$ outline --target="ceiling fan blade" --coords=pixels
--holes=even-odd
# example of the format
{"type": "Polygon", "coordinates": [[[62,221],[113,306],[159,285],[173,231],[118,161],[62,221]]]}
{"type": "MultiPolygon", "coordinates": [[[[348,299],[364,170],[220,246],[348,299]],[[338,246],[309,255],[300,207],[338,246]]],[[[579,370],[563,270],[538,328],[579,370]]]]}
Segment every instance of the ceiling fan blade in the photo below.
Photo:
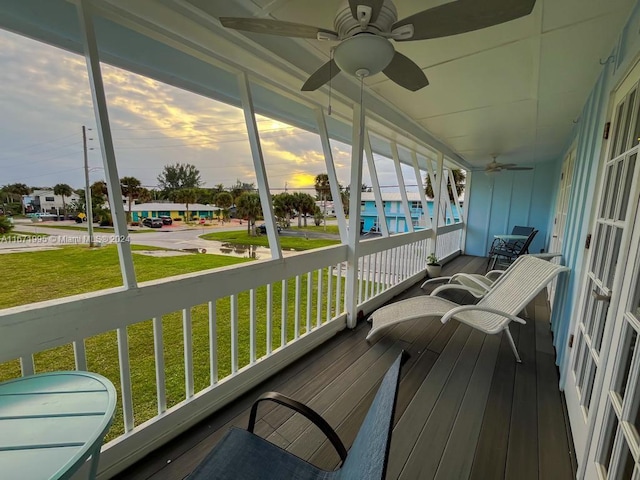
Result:
{"type": "Polygon", "coordinates": [[[372,9],[371,16],[369,23],[375,22],[376,21],[381,10],[384,2],[384,0],[349,0],[349,3],[353,17],[360,22],[357,9],[359,5],[370,7],[372,9]]]}
{"type": "Polygon", "coordinates": [[[428,85],[429,81],[420,67],[410,59],[404,55],[396,51],[390,63],[383,71],[386,76],[397,84],[411,91],[416,91],[428,85]]]}
{"type": "Polygon", "coordinates": [[[311,38],[316,39],[319,33],[325,33],[337,36],[336,32],[327,29],[295,23],[269,19],[230,17],[220,17],[220,21],[224,27],[239,30],[265,34],[303,38],[311,38]]]}
{"type": "Polygon", "coordinates": [[[336,75],[340,72],[340,69],[333,59],[323,65],[310,76],[302,87],[301,91],[313,91],[319,88],[331,80],[336,75]]]}
{"type": "Polygon", "coordinates": [[[533,170],[533,167],[527,167],[509,166],[505,166],[504,169],[509,170],[533,170]]]}
{"type": "Polygon", "coordinates": [[[536,0],[492,0],[478,1],[458,0],[423,11],[398,21],[392,27],[392,31],[405,25],[412,24],[415,32],[411,38],[403,39],[397,41],[418,40],[443,37],[473,31],[513,20],[530,14],[533,9],[536,0]]]}

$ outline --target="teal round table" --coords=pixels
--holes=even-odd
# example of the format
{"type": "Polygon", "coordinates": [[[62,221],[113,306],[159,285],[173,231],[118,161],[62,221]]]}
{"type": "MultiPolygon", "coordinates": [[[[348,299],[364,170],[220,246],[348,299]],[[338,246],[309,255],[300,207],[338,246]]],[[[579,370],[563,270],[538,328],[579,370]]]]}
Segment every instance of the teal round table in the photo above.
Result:
{"type": "Polygon", "coordinates": [[[87,458],[92,457],[89,478],[95,478],[103,439],[112,422],[116,403],[116,392],[112,383],[103,376],[86,372],[70,371],[45,373],[12,380],[0,384],[0,477],[4,479],[37,480],[70,478],[84,463],[87,458]]]}

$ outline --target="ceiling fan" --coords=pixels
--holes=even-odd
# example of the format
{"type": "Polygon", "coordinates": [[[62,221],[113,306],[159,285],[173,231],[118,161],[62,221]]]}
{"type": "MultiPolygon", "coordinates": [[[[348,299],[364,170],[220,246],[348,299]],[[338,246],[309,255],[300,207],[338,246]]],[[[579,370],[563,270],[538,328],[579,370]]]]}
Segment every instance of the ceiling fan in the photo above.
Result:
{"type": "Polygon", "coordinates": [[[497,155],[492,156],[492,161],[487,164],[484,169],[485,173],[493,173],[500,172],[503,170],[532,170],[532,167],[522,167],[512,163],[501,163],[496,161],[497,155]]]}
{"type": "Polygon", "coordinates": [[[397,19],[397,10],[392,0],[343,0],[334,20],[334,30],[271,19],[231,17],[221,17],[220,21],[226,28],[266,34],[341,42],[335,47],[333,58],[315,71],[302,87],[302,91],[313,91],[325,84],[341,71],[362,78],[382,72],[395,83],[411,91],[416,91],[428,85],[428,80],[421,68],[409,58],[395,50],[390,40],[407,41],[444,37],[477,30],[513,20],[530,14],[537,0],[458,0],[419,12],[400,20],[397,19]]]}

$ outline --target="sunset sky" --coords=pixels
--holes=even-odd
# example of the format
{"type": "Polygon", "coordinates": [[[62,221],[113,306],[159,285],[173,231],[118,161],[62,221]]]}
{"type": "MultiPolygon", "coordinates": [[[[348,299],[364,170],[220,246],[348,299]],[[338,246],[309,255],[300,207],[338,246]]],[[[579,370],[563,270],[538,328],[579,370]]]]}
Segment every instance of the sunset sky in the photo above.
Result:
{"type": "MultiPolygon", "coordinates": [[[[68,183],[74,188],[84,188],[81,125],[94,128],[95,120],[84,58],[0,29],[0,99],[2,107],[0,115],[0,185],[18,182],[33,186],[52,186],[57,183],[68,183]]],[[[240,109],[104,64],[103,72],[119,176],[135,176],[147,187],[153,188],[164,165],[179,162],[193,164],[199,169],[206,188],[221,184],[229,186],[237,181],[256,182],[242,113],[240,109]]],[[[314,177],[326,171],[319,136],[260,116],[258,122],[269,182],[273,194],[283,190],[312,190],[314,177]]],[[[349,184],[350,146],[332,141],[333,154],[340,184],[349,184]]],[[[93,131],[89,142],[90,181],[104,179],[97,132],[93,131]]],[[[376,163],[381,185],[397,186],[393,165],[390,159],[377,158],[376,163]]],[[[416,184],[412,168],[404,166],[406,184],[416,184]]],[[[370,185],[371,181],[365,164],[363,182],[370,185]]]]}

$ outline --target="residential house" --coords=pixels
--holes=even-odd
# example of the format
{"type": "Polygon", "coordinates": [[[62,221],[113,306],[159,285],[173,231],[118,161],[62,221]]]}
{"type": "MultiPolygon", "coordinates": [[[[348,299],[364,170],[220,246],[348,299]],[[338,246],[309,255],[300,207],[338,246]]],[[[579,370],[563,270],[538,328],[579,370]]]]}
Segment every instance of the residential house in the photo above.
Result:
{"type": "MultiPolygon", "coordinates": [[[[504,435],[525,442],[541,429],[552,433],[505,454],[493,478],[529,474],[538,479],[537,453],[565,432],[563,416],[520,416],[522,405],[553,397],[565,402],[572,445],[551,455],[576,455],[578,479],[612,478],[637,479],[640,475],[640,238],[640,143],[640,6],[637,0],[551,0],[495,2],[449,2],[438,6],[437,33],[432,33],[429,11],[392,30],[397,21],[417,12],[416,1],[350,2],[352,8],[391,36],[419,34],[421,40],[392,42],[370,32],[355,39],[373,38],[404,66],[403,74],[386,76],[364,60],[378,60],[381,55],[354,55],[352,73],[335,70],[327,60],[352,40],[321,42],[316,37],[331,37],[338,7],[337,36],[348,37],[363,29],[346,2],[255,1],[151,0],[142,3],[119,0],[4,0],[1,7],[0,27],[86,57],[101,141],[109,143],[108,110],[100,69],[101,61],[242,109],[263,207],[272,259],[138,285],[129,244],[118,244],[123,288],[0,311],[0,361],[19,359],[23,376],[35,372],[34,354],[73,343],[70,363],[87,368],[84,339],[117,330],[121,388],[124,434],[104,446],[99,469],[101,479],[113,476],[300,358],[315,354],[316,348],[424,277],[424,258],[436,247],[443,262],[461,253],[484,256],[495,235],[509,232],[514,225],[531,225],[539,230],[534,250],[556,251],[571,272],[550,288],[551,323],[537,327],[525,347],[532,357],[544,358],[544,368],[534,371],[534,360],[476,380],[480,385],[515,377],[512,396],[523,401],[512,410],[493,412],[494,426],[515,419],[504,435]],[[374,155],[393,164],[400,192],[405,184],[421,184],[425,173],[444,180],[450,168],[464,168],[468,173],[462,221],[451,225],[438,209],[431,228],[359,242],[361,192],[352,190],[348,220],[335,208],[343,244],[284,258],[276,231],[255,112],[317,135],[332,188],[338,192],[332,141],[350,146],[350,185],[362,185],[363,164],[366,160],[374,193],[381,196],[374,155]],[[135,381],[156,385],[157,414],[139,424],[135,422],[126,328],[153,319],[156,375],[135,381]],[[230,373],[219,379],[216,336],[210,343],[210,380],[205,387],[194,387],[191,307],[209,305],[204,324],[230,343],[230,373]],[[184,314],[184,387],[178,404],[167,407],[161,316],[178,311],[184,314]],[[315,283],[331,308],[283,313],[279,325],[291,326],[291,336],[274,337],[272,307],[303,299],[302,279],[315,283]],[[252,304],[238,313],[238,297],[265,288],[268,307],[265,315],[252,304]],[[219,17],[249,17],[263,34],[224,29],[219,17]],[[554,378],[559,373],[558,389],[522,389],[524,379],[554,378]],[[503,23],[461,34],[451,26],[468,25],[475,18],[503,23]],[[264,18],[319,26],[265,30],[264,18]],[[430,85],[412,92],[402,87],[409,76],[423,86],[421,71],[429,77],[430,85]],[[554,347],[536,350],[536,337],[552,330],[554,347]],[[296,294],[275,296],[273,286],[289,280],[296,294]],[[217,301],[231,302],[233,318],[220,320],[217,301]],[[258,353],[253,321],[258,317],[266,332],[257,342],[268,347],[258,353]],[[312,74],[312,80],[332,82],[311,92],[299,90],[312,74]],[[484,169],[494,154],[502,166],[484,169]],[[238,318],[246,319],[247,330],[239,336],[238,318]],[[306,38],[289,38],[272,34],[283,33],[306,38]]],[[[415,423],[394,433],[396,439],[411,429],[424,433],[419,444],[404,442],[416,467],[439,468],[439,452],[473,440],[466,430],[480,424],[489,393],[468,403],[475,416],[457,415],[462,399],[448,404],[446,415],[431,415],[438,429],[415,423]],[[443,422],[464,419],[464,429],[454,431],[443,422]]],[[[423,375],[436,376],[462,391],[466,385],[434,358],[423,375]]],[[[126,236],[126,217],[120,203],[112,205],[116,234],[126,236]]],[[[455,457],[450,466],[463,473],[450,478],[469,478],[471,466],[455,457]]],[[[472,376],[477,360],[467,362],[461,351],[450,353],[472,376]]],[[[107,147],[103,159],[117,180],[117,160],[107,147]]],[[[466,352],[485,341],[475,336],[463,345],[466,352]]],[[[424,402],[411,402],[405,412],[419,412],[424,402]]],[[[338,401],[330,411],[351,416],[360,410],[342,412],[338,401]]],[[[482,461],[491,451],[470,449],[482,461]]],[[[553,470],[545,478],[569,478],[553,470]]],[[[381,369],[361,370],[363,376],[381,369]]]]}
{"type": "MultiPolygon", "coordinates": [[[[154,202],[152,203],[134,204],[131,209],[133,221],[140,221],[144,218],[151,217],[155,217],[168,216],[175,220],[185,220],[187,212],[187,204],[173,203],[154,202]]],[[[191,220],[204,219],[211,219],[215,217],[220,209],[214,205],[207,205],[197,203],[188,205],[189,215],[191,220]]]]}
{"type": "Polygon", "coordinates": [[[31,211],[35,213],[40,213],[59,214],[63,213],[63,209],[65,204],[68,206],[71,202],[78,201],[80,197],[75,193],[73,193],[69,196],[64,198],[64,203],[61,195],[55,195],[53,190],[43,189],[36,189],[30,194],[24,197],[23,200],[28,211],[31,211]]]}

